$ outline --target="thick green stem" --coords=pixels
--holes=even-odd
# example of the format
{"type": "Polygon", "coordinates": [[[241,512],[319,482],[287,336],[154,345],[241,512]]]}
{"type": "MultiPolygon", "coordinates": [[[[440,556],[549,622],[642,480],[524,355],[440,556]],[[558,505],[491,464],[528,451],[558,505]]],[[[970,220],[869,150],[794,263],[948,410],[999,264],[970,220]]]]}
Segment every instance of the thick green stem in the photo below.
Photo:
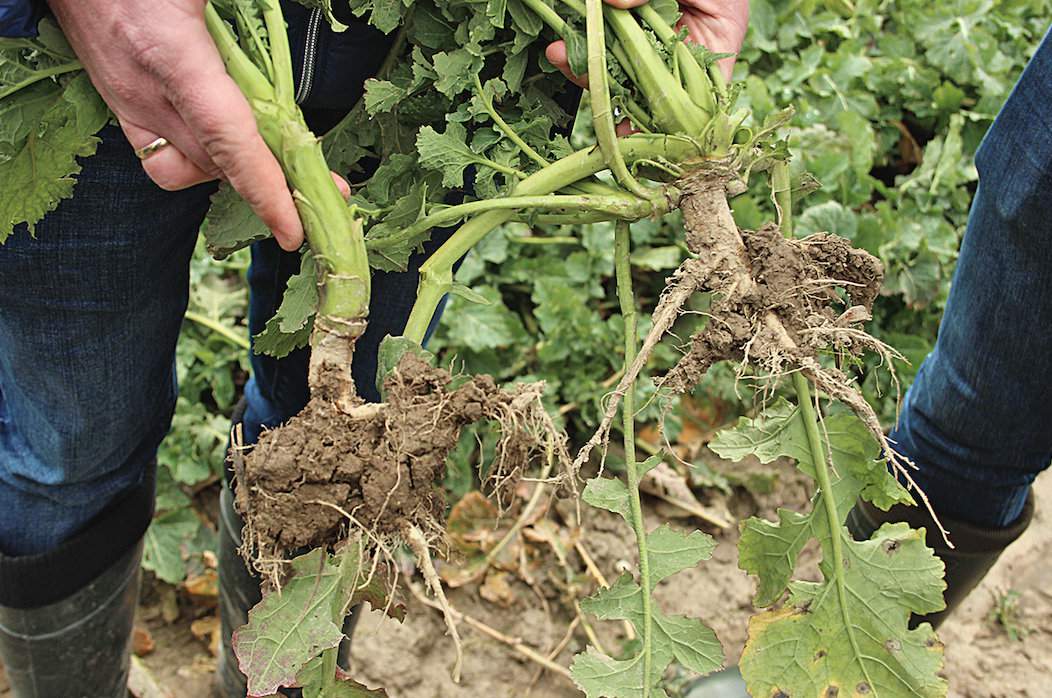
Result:
{"type": "Polygon", "coordinates": [[[370,275],[361,222],[346,203],[332,178],[318,139],[307,127],[295,102],[292,87],[291,60],[283,21],[278,3],[269,3],[264,13],[270,35],[271,54],[275,71],[273,86],[244,53],[229,28],[211,5],[206,5],[206,23],[229,72],[250,103],[262,137],[281,165],[291,187],[305,232],[319,269],[319,328],[352,337],[361,331],[360,322],[368,313],[370,275]]]}
{"type": "Polygon", "coordinates": [[[628,53],[636,72],[636,84],[648,102],[656,127],[668,133],[694,135],[701,132],[710,119],[703,109],[696,105],[653,46],[631,12],[607,6],[604,10],[606,21],[614,31],[620,44],[628,53]]]}
{"type": "MultiPolygon", "coordinates": [[[[438,303],[452,285],[452,266],[494,228],[516,217],[514,210],[490,210],[467,221],[421,266],[418,294],[403,336],[418,343],[422,341],[438,303]]],[[[527,177],[514,188],[512,196],[532,196],[548,194],[590,177],[606,168],[604,155],[596,148],[588,148],[576,152],[527,177]]],[[[638,134],[617,140],[617,144],[627,162],[633,162],[640,159],[666,159],[679,163],[701,155],[695,142],[687,138],[638,134]]]]}
{"type": "Polygon", "coordinates": [[[611,107],[606,60],[605,36],[602,0],[586,0],[586,16],[589,86],[589,91],[594,128],[599,146],[602,151],[610,169],[619,183],[634,194],[643,198],[649,198],[650,194],[635,178],[629,171],[622,154],[616,143],[617,139],[616,128],[611,107]]]}
{"type": "MultiPolygon", "coordinates": [[[[832,574],[845,629],[855,657],[863,656],[854,631],[853,621],[848,610],[850,601],[846,587],[841,518],[833,494],[833,487],[824,443],[820,433],[817,413],[812,398],[809,381],[800,370],[792,373],[793,386],[796,393],[798,406],[807,437],[809,452],[813,463],[820,492],[819,497],[823,506],[830,537],[830,551],[832,558],[832,574]]],[[[792,230],[792,205],[788,162],[780,161],[773,166],[771,177],[772,191],[779,209],[781,232],[790,237],[792,230]]],[[[868,683],[873,685],[865,666],[860,665],[868,683]]]]}
{"type": "MultiPolygon", "coordinates": [[[[633,64],[622,46],[619,43],[615,42],[608,46],[610,50],[615,57],[625,72],[632,81],[636,83],[636,76],[633,64]]],[[[563,0],[561,1],[581,18],[586,18],[586,8],[584,3],[577,0],[563,0]]],[[[565,38],[566,35],[561,32],[556,32],[565,38]]],[[[571,27],[568,31],[573,31],[571,27]]]]}
{"type": "Polygon", "coordinates": [[[542,0],[523,0],[523,3],[557,34],[565,39],[573,29],[554,9],[542,0]]]}
{"type": "Polygon", "coordinates": [[[639,16],[658,37],[673,53],[681,72],[680,78],[684,88],[696,105],[702,108],[710,115],[715,113],[716,105],[712,84],[703,66],[699,65],[693,54],[672,27],[668,25],[657,11],[649,3],[635,9],[639,16]]]}
{"type": "MultiPolygon", "coordinates": [[[[643,698],[647,698],[651,693],[652,657],[652,604],[647,536],[643,517],[639,490],[640,480],[639,465],[636,459],[634,424],[635,418],[634,399],[635,381],[626,388],[622,401],[622,427],[632,522],[639,552],[639,565],[643,615],[642,642],[643,674],[643,698]]],[[[638,348],[638,338],[636,302],[632,286],[630,259],[630,232],[628,223],[622,222],[615,226],[614,254],[617,291],[624,323],[625,371],[635,361],[638,348]]]]}
{"type": "Polygon", "coordinates": [[[275,92],[267,77],[254,65],[241,48],[236,38],[226,23],[219,15],[210,2],[205,8],[206,25],[220,54],[228,73],[236,83],[250,103],[254,100],[275,100],[275,92]]]}
{"type": "Polygon", "coordinates": [[[270,55],[274,70],[274,85],[277,101],[284,105],[295,104],[295,94],[291,55],[286,26],[279,3],[275,1],[262,3],[262,12],[267,29],[270,49],[270,55]]]}

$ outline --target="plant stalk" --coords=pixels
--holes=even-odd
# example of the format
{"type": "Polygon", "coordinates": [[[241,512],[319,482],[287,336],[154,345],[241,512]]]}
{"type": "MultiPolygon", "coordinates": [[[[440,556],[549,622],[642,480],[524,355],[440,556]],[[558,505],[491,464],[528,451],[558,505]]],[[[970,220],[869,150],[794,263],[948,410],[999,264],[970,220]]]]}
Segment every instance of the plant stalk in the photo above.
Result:
{"type": "Polygon", "coordinates": [[[491,211],[508,210],[520,211],[538,209],[551,212],[568,211],[581,211],[599,213],[608,218],[635,220],[667,212],[667,205],[662,206],[662,201],[653,202],[622,193],[604,195],[570,195],[546,194],[531,196],[515,196],[499,199],[484,199],[446,207],[429,214],[391,236],[365,242],[368,249],[378,249],[407,240],[411,240],[430,229],[455,223],[469,216],[491,211]]]}
{"type": "MultiPolygon", "coordinates": [[[[486,235],[500,225],[515,218],[514,210],[491,210],[466,221],[420,268],[420,280],[417,297],[403,336],[416,342],[421,343],[439,302],[452,285],[452,266],[486,235]]],[[[587,178],[606,168],[606,163],[601,151],[593,147],[575,152],[522,180],[512,191],[512,196],[534,196],[548,194],[587,178]]],[[[626,161],[631,162],[641,159],[666,159],[679,162],[702,156],[697,143],[684,137],[638,134],[617,140],[617,145],[626,161]]]]}
{"type": "Polygon", "coordinates": [[[704,68],[698,64],[692,52],[679,37],[673,28],[668,25],[654,7],[649,3],[634,9],[639,16],[658,37],[672,51],[681,72],[680,78],[684,88],[695,104],[711,115],[715,113],[717,107],[712,84],[704,68]]]}
{"type": "MultiPolygon", "coordinates": [[[[634,429],[635,414],[634,401],[635,381],[626,388],[622,401],[622,429],[632,521],[639,552],[640,582],[642,589],[643,625],[642,631],[643,685],[643,698],[648,698],[651,690],[652,658],[652,604],[648,547],[639,491],[640,479],[639,467],[635,452],[636,443],[634,429]]],[[[633,292],[630,261],[630,225],[626,222],[618,222],[615,227],[614,254],[617,291],[624,323],[625,371],[635,360],[638,348],[637,314],[635,297],[633,292]]]]}
{"type": "Polygon", "coordinates": [[[317,328],[352,339],[363,331],[368,309],[370,275],[361,222],[344,200],[332,178],[318,138],[308,129],[294,100],[290,56],[284,22],[278,3],[268,3],[263,15],[270,35],[270,47],[275,73],[273,86],[245,54],[227,25],[210,3],[206,7],[206,23],[229,73],[248,99],[263,138],[280,163],[293,192],[293,197],[303,223],[306,237],[318,264],[320,301],[317,328]]]}
{"type": "MultiPolygon", "coordinates": [[[[830,546],[834,583],[845,629],[855,657],[862,657],[862,652],[854,631],[853,621],[848,610],[849,598],[844,578],[845,564],[843,550],[842,526],[836,504],[834,499],[829,467],[825,457],[825,448],[820,434],[817,416],[812,399],[808,380],[799,369],[792,374],[793,383],[801,416],[807,436],[809,450],[813,462],[820,491],[820,498],[823,506],[830,535],[830,546]]],[[[865,666],[860,666],[871,686],[872,684],[865,666]]]]}
{"type": "Polygon", "coordinates": [[[594,128],[599,146],[610,169],[619,183],[634,194],[642,198],[649,198],[652,194],[638,182],[629,171],[622,154],[617,145],[616,126],[614,122],[609,90],[602,0],[586,0],[586,32],[588,61],[589,91],[594,128]]]}
{"type": "MultiPolygon", "coordinates": [[[[820,434],[817,414],[812,399],[809,382],[801,370],[792,373],[792,380],[802,421],[807,435],[808,447],[814,467],[830,537],[830,551],[832,558],[832,573],[845,628],[855,657],[862,656],[848,609],[849,600],[844,575],[844,557],[841,519],[833,496],[833,487],[824,444],[820,434]]],[[[779,161],[772,167],[771,180],[772,192],[779,210],[779,226],[785,236],[792,235],[792,201],[788,161],[779,161]]],[[[866,679],[872,684],[865,667],[861,666],[866,679]]]]}

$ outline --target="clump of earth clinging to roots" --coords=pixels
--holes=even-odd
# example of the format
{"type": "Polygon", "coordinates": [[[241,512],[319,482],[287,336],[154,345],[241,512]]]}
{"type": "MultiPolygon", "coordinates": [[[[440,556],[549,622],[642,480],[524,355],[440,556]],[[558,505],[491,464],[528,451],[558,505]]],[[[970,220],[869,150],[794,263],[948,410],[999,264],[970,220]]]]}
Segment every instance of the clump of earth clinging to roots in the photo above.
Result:
{"type": "Polygon", "coordinates": [[[251,450],[235,456],[237,505],[245,520],[243,551],[261,574],[279,577],[280,561],[303,549],[317,547],[334,548],[351,534],[364,534],[365,540],[394,542],[407,539],[410,531],[423,532],[430,542],[442,537],[446,504],[441,487],[448,456],[456,445],[463,427],[485,420],[499,422],[502,434],[494,464],[490,468],[488,482],[497,492],[507,491],[537,454],[564,453],[566,448],[541,404],[542,384],[520,384],[509,390],[500,388],[489,375],[456,378],[408,351],[384,380],[385,403],[371,404],[326,385],[325,375],[312,376],[312,399],[304,410],[282,427],[265,432],[251,450]]]}
{"type": "Polygon", "coordinates": [[[724,359],[738,362],[742,373],[748,365],[759,374],[775,377],[801,369],[821,391],[849,406],[862,420],[900,472],[906,471],[885,436],[875,413],[846,374],[819,362],[820,353],[857,357],[870,350],[887,360],[900,357],[894,350],[866,333],[860,325],[868,320],[883,277],[881,261],[865,251],[852,248],[847,240],[825,232],[798,239],[784,237],[776,224],[768,224],[756,231],[742,231],[735,225],[726,196],[729,178],[710,172],[701,172],[678,183],[683,194],[678,203],[683,215],[687,245],[692,254],[672,275],[653,314],[653,325],[637,357],[610,397],[599,428],[575,459],[575,468],[586,462],[593,448],[605,445],[621,397],[643,369],[654,348],[671,327],[694,292],[713,293],[707,324],[691,338],[686,352],[658,384],[677,393],[692,390],[711,365],[724,359]]]}
{"type": "Polygon", "coordinates": [[[250,450],[233,448],[237,507],[244,518],[241,555],[272,585],[280,585],[286,560],[308,548],[335,549],[351,539],[364,543],[376,562],[386,559],[393,593],[399,572],[390,551],[403,542],[414,552],[419,570],[444,612],[447,628],[458,653],[453,678],[459,680],[463,652],[454,618],[433,563],[432,551],[439,547],[445,532],[445,503],[442,490],[447,458],[456,446],[463,427],[488,419],[498,423],[501,435],[486,481],[499,503],[537,454],[543,454],[548,472],[555,461],[567,464],[566,445],[541,403],[543,383],[525,384],[502,390],[489,375],[455,377],[408,350],[384,379],[385,403],[367,404],[355,395],[349,368],[353,352],[353,338],[329,333],[316,338],[310,372],[311,402],[284,426],[265,432],[250,450]]]}

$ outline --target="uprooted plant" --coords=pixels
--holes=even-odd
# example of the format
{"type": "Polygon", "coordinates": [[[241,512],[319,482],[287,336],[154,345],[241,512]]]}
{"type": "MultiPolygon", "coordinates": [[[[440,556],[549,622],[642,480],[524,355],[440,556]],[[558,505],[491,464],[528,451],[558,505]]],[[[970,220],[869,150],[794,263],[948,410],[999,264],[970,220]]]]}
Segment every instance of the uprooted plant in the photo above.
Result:
{"type": "MultiPolygon", "coordinates": [[[[360,598],[392,610],[379,581],[395,546],[408,544],[457,639],[456,615],[448,608],[430,555],[443,531],[445,507],[437,482],[463,427],[485,419],[500,423],[502,439],[489,475],[498,490],[536,462],[565,465],[562,481],[573,487],[577,470],[606,439],[620,410],[628,482],[598,476],[586,484],[584,500],[625,517],[639,544],[638,578],[628,573],[581,605],[593,615],[630,622],[640,640],[638,651],[618,659],[591,649],[574,658],[572,677],[590,698],[663,696],[662,676],[672,660],[703,674],[723,663],[719,642],[699,620],[664,614],[650,596],[660,581],[709,557],[714,542],[702,533],[645,527],[638,482],[662,455],[638,463],[635,456],[635,386],[652,352],[696,293],[711,294],[708,320],[659,386],[670,393],[690,389],[715,361],[737,361],[741,376],[774,387],[788,376],[797,405],[780,399],[718,439],[712,447],[727,458],[790,456],[816,483],[813,512],[783,512],[777,524],[750,519],[743,527],[740,565],[760,578],[759,606],[782,605],[753,619],[741,670],[755,695],[942,695],[941,650],[929,626],[908,630],[908,615],[938,608],[940,568],[917,534],[902,526],[883,527],[869,542],[851,542],[842,521],[858,495],[885,507],[913,499],[885,469],[885,460],[910,477],[844,367],[868,350],[886,358],[895,353],[862,330],[883,275],[879,262],[831,233],[792,239],[788,149],[780,133],[790,109],[754,125],[716,66],[719,58],[677,31],[678,5],[661,0],[630,11],[606,7],[598,0],[417,1],[412,3],[351,2],[355,11],[398,39],[379,78],[368,81],[364,99],[322,143],[309,131],[293,99],[291,63],[279,6],[264,0],[227,0],[208,5],[208,25],[230,72],[251,103],[264,138],[284,167],[304,224],[310,250],[255,349],[281,355],[309,341],[311,402],[301,414],[236,458],[238,507],[245,517],[246,554],[275,586],[236,638],[253,696],[297,683],[313,696],[369,695],[335,665],[341,615],[360,598]],[[511,221],[552,224],[613,221],[617,291],[625,326],[624,373],[609,399],[601,426],[572,463],[534,385],[499,388],[488,376],[453,376],[421,348],[439,303],[448,293],[486,302],[454,279],[454,265],[492,230],[511,221]],[[349,373],[355,346],[367,323],[370,269],[399,270],[437,227],[457,226],[422,265],[417,297],[402,337],[388,339],[381,350],[382,404],[365,404],[349,373]],[[640,343],[629,259],[631,221],[681,212],[688,257],[672,275],[640,343]],[[552,38],[564,39],[573,72],[590,77],[589,103],[596,143],[575,151],[559,130],[569,119],[558,101],[567,89],[541,54],[552,38]],[[739,231],[727,200],[766,172],[780,219],[755,231],[739,231]],[[369,154],[381,163],[346,203],[329,176],[329,168],[348,169],[369,154]],[[823,583],[790,582],[798,553],[811,537],[823,548],[823,583]],[[811,388],[849,409],[822,416],[811,388]],[[617,139],[614,116],[628,118],[637,132],[617,139]]],[[[11,49],[12,60],[27,76],[2,95],[57,89],[57,40],[51,34],[11,49]]],[[[227,252],[262,236],[227,190],[220,190],[206,234],[216,253],[227,252]]],[[[75,173],[73,155],[50,171],[21,174],[25,188],[75,173]]],[[[67,185],[38,210],[12,212],[11,223],[34,221],[71,190],[67,185]]],[[[51,115],[65,129],[81,123],[63,112],[51,115]]],[[[63,83],[70,90],[85,88],[75,77],[63,83]]],[[[75,154],[91,150],[87,133],[75,154]]]]}

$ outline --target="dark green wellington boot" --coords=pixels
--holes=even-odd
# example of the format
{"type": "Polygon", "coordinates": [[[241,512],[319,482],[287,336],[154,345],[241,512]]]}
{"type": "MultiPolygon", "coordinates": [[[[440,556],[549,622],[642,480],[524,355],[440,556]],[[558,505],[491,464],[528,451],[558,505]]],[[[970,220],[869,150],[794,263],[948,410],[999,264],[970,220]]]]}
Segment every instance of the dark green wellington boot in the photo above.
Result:
{"type": "Polygon", "coordinates": [[[855,540],[868,540],[876,530],[886,522],[906,522],[913,528],[924,528],[926,532],[926,543],[945,564],[945,579],[947,587],[944,593],[946,610],[924,616],[912,616],[910,628],[928,621],[936,629],[983,579],[999,558],[1002,552],[1026,530],[1033,518],[1034,500],[1032,491],[1028,496],[1022,513],[1015,523],[1001,529],[991,529],[941,516],[940,521],[946,529],[954,548],[948,547],[926,508],[922,506],[894,506],[888,512],[881,511],[868,502],[860,500],[849,514],[846,524],[855,540]]]}
{"type": "MultiPolygon", "coordinates": [[[[232,643],[233,632],[248,622],[248,611],[261,600],[260,577],[250,570],[239,552],[243,522],[234,505],[234,497],[228,485],[230,475],[229,470],[220,497],[218,524],[218,543],[217,558],[219,582],[219,606],[221,622],[221,650],[218,660],[214,685],[215,698],[245,698],[247,690],[246,678],[240,671],[232,643]]],[[[355,607],[345,621],[343,630],[346,637],[340,648],[339,663],[343,668],[349,666],[350,638],[357,620],[359,608],[355,607]]],[[[242,421],[245,407],[243,398],[235,409],[231,419],[235,425],[242,421]]],[[[283,689],[281,693],[288,698],[301,698],[302,692],[298,689],[283,689]]]]}
{"type": "Polygon", "coordinates": [[[141,579],[142,536],[152,515],[153,481],[152,475],[128,497],[106,511],[83,531],[54,551],[39,555],[19,557],[0,556],[0,655],[15,698],[126,698],[130,656],[130,639],[141,579]]]}

